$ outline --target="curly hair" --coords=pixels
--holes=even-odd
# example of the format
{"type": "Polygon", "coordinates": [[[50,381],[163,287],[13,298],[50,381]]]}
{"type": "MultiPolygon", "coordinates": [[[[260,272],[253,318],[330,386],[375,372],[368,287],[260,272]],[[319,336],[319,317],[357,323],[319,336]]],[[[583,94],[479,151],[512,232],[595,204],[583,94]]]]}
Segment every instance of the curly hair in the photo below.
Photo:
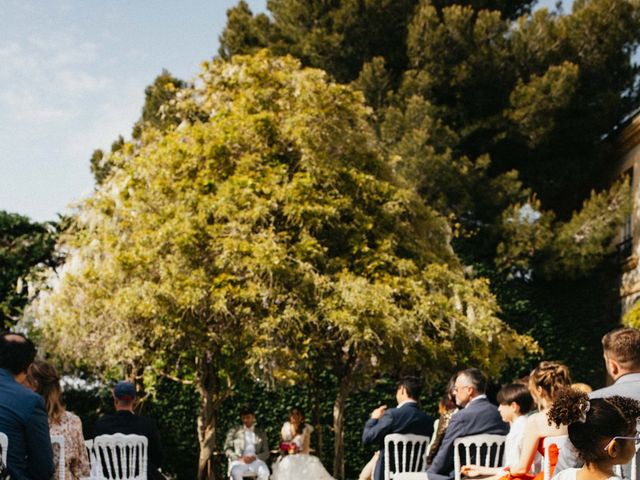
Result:
{"type": "Polygon", "coordinates": [[[556,395],[559,390],[565,387],[569,387],[572,383],[568,367],[560,362],[542,361],[531,373],[529,377],[529,389],[534,398],[538,396],[537,390],[539,386],[542,389],[543,395],[548,400],[552,402],[555,401],[556,395]]]}
{"type": "Polygon", "coordinates": [[[640,402],[630,398],[618,396],[591,399],[584,393],[574,389],[567,388],[559,391],[557,397],[548,413],[549,424],[564,425],[568,426],[569,437],[582,459],[587,463],[594,463],[607,458],[607,454],[602,448],[602,442],[619,435],[625,435],[635,432],[637,420],[640,416],[640,402]]]}

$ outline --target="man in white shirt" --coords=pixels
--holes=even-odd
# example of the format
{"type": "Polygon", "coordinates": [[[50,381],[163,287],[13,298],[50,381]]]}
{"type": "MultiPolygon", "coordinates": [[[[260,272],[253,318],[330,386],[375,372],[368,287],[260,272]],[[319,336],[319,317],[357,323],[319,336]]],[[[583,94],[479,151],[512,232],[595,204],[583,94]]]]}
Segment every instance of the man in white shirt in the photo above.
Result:
{"type": "Polygon", "coordinates": [[[267,480],[270,473],[266,463],[269,457],[268,441],[265,433],[255,426],[256,418],[254,410],[248,406],[244,406],[240,412],[240,417],[242,424],[231,429],[228,433],[224,445],[225,453],[229,460],[229,472],[233,480],[241,480],[246,473],[253,473],[257,475],[259,480],[267,480]]]}

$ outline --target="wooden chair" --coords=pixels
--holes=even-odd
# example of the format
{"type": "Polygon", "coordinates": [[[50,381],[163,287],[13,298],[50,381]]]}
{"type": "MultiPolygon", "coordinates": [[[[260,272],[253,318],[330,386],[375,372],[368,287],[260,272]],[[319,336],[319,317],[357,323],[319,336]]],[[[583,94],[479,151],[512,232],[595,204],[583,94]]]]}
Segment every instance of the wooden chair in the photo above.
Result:
{"type": "Polygon", "coordinates": [[[413,477],[407,477],[407,474],[419,473],[426,471],[426,463],[427,451],[430,439],[429,437],[409,434],[390,434],[385,436],[384,443],[384,480],[398,480],[402,478],[406,480],[413,477]]]}
{"type": "Polygon", "coordinates": [[[478,435],[469,436],[459,438],[454,441],[454,468],[455,480],[461,480],[461,468],[462,464],[459,450],[463,447],[465,455],[464,459],[466,464],[472,463],[476,465],[491,467],[499,467],[502,461],[504,450],[505,436],[492,434],[480,434],[478,435]]]}

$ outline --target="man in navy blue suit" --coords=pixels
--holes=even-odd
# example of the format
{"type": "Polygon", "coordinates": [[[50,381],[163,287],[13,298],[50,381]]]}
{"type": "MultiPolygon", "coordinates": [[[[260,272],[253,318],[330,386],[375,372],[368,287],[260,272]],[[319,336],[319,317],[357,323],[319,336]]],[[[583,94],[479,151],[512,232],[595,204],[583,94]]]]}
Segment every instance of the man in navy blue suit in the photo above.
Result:
{"type": "Polygon", "coordinates": [[[50,480],[54,473],[54,467],[47,415],[43,398],[21,384],[25,380],[28,369],[36,356],[36,349],[33,343],[22,334],[6,332],[0,334],[0,431],[8,436],[7,466],[12,480],[50,480]]]}
{"type": "Polygon", "coordinates": [[[455,403],[462,409],[454,414],[448,426],[443,440],[437,454],[427,472],[429,480],[452,480],[454,476],[454,441],[459,438],[479,434],[495,434],[506,435],[509,426],[503,422],[496,406],[490,403],[485,395],[486,381],[484,376],[478,369],[470,368],[458,373],[454,386],[455,403]]]}
{"type": "Polygon", "coordinates": [[[397,407],[392,409],[387,409],[386,405],[380,406],[372,412],[371,417],[365,424],[362,440],[365,445],[376,444],[380,447],[380,456],[375,468],[374,480],[383,480],[384,464],[384,439],[386,435],[394,433],[423,435],[430,437],[433,433],[433,419],[419,408],[418,404],[421,387],[419,379],[415,377],[405,377],[399,382],[396,393],[397,407]]]}

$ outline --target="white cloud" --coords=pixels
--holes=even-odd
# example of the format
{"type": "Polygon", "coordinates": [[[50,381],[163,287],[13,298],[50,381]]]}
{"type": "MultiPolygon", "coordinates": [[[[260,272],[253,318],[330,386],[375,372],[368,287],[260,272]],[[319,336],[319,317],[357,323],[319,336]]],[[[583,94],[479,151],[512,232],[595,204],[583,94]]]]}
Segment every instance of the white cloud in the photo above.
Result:
{"type": "Polygon", "coordinates": [[[72,95],[83,95],[101,90],[107,87],[111,84],[111,79],[107,78],[109,77],[92,75],[88,73],[69,70],[63,70],[56,75],[61,88],[65,94],[72,95]]]}

